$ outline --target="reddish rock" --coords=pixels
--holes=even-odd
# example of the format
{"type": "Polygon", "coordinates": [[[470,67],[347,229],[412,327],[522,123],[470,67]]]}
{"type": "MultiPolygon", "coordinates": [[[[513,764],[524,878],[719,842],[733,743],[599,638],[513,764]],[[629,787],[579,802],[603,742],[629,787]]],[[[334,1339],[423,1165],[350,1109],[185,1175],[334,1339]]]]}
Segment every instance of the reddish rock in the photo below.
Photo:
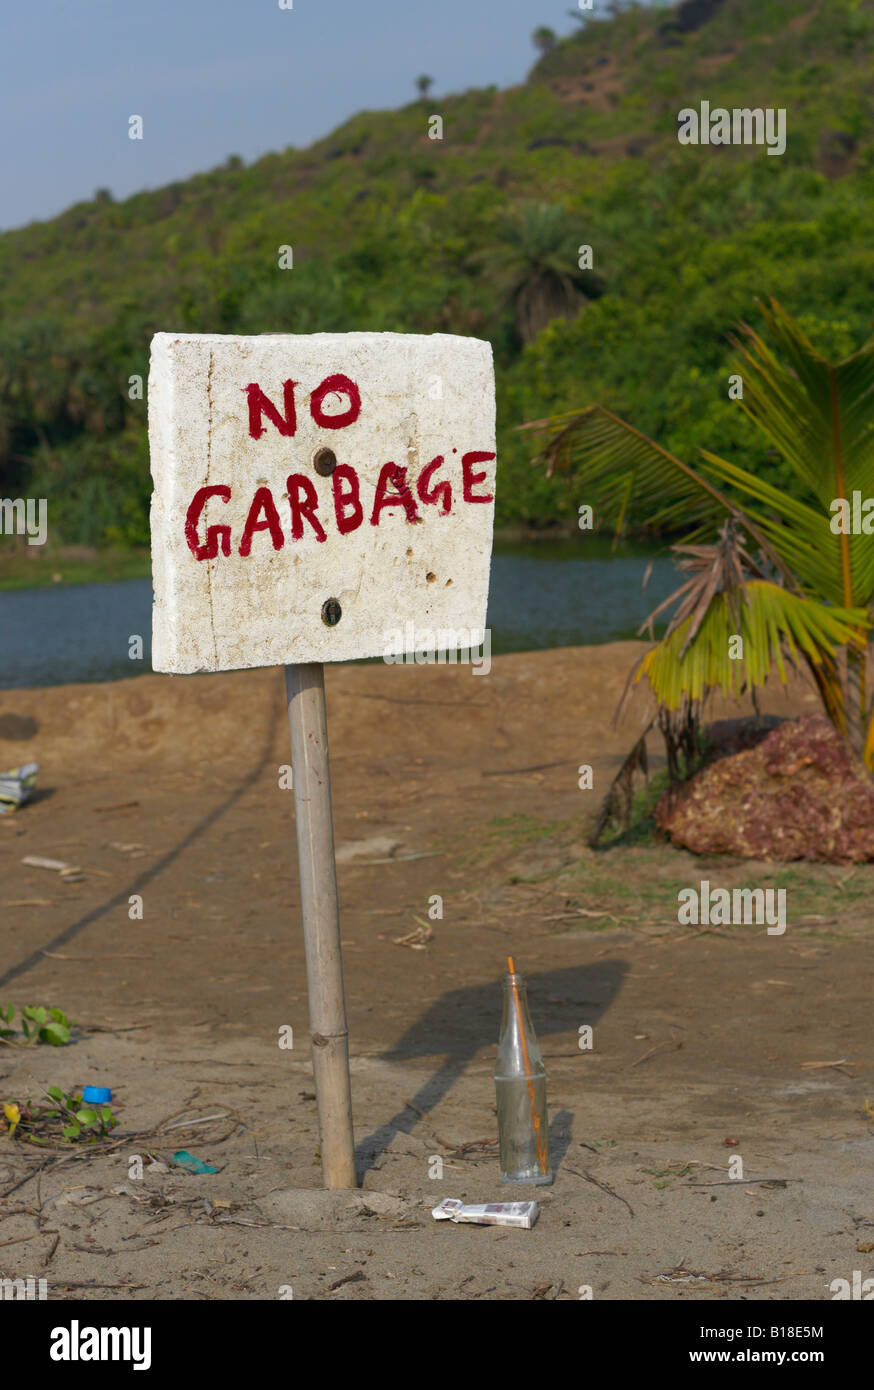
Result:
{"type": "Polygon", "coordinates": [[[757,746],[774,729],[786,721],[777,716],[764,715],[760,717],[753,716],[713,721],[704,728],[705,754],[705,762],[709,764],[718,759],[726,757],[757,746]]]}
{"type": "Polygon", "coordinates": [[[766,860],[807,860],[838,863],[874,861],[874,783],[824,715],[805,715],[799,720],[782,722],[753,747],[710,763],[673,793],[665,792],[656,804],[656,822],[676,846],[701,854],[722,854],[766,860]]]}

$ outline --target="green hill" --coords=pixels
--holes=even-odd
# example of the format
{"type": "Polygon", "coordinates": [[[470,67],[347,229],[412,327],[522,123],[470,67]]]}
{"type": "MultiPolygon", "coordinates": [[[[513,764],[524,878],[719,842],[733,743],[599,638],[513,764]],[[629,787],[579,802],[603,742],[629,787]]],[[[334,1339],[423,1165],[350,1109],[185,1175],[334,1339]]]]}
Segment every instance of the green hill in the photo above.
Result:
{"type": "Polygon", "coordinates": [[[737,319],[756,320],[755,297],[776,295],[825,350],[844,354],[870,335],[874,258],[874,4],[867,0],[689,0],[677,10],[632,10],[582,27],[543,56],[523,85],[416,101],[400,111],[360,113],[310,149],[270,154],[247,168],[238,162],[118,203],[105,193],[53,219],[0,235],[0,494],[50,497],[54,532],[84,544],[147,542],[149,481],[144,400],[129,400],[128,379],[148,372],[148,341],[156,330],[218,332],[393,330],[466,332],[492,339],[498,368],[501,524],[572,522],[578,499],[530,465],[531,442],[513,427],[549,411],[604,401],[683,457],[709,445],[779,478],[780,460],[764,455],[728,392],[730,349],[725,336],[737,319]],[[757,146],[683,146],[677,140],[677,112],[705,100],[713,106],[786,108],[787,143],[780,158],[757,146]],[[430,114],[443,116],[444,139],[428,138],[430,114]],[[294,270],[277,268],[282,245],[294,247],[294,270]],[[578,247],[593,246],[593,270],[578,268],[578,247]]]}

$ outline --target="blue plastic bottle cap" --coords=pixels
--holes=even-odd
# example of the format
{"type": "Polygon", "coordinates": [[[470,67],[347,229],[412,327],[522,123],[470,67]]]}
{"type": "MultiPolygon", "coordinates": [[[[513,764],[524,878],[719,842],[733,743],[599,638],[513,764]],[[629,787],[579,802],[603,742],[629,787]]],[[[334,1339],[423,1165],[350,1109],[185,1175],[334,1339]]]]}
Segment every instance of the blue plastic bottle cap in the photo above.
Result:
{"type": "Polygon", "coordinates": [[[83,1091],[82,1098],[84,1102],[96,1103],[101,1104],[110,1102],[112,1097],[111,1089],[106,1087],[86,1086],[83,1091]]]}

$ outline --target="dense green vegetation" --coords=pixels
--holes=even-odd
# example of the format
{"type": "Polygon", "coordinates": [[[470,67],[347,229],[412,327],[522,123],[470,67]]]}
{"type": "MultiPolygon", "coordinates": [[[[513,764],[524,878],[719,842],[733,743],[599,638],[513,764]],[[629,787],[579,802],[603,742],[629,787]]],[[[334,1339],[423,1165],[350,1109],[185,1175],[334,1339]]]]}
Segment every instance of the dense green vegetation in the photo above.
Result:
{"type": "Polygon", "coordinates": [[[573,524],[578,499],[573,485],[531,467],[532,437],[514,432],[523,421],[600,400],[684,459],[708,447],[781,485],[790,477],[727,392],[731,350],[725,337],[739,318],[759,325],[756,297],[775,295],[826,355],[844,357],[870,336],[874,276],[874,2],[863,0],[716,0],[698,29],[678,29],[668,10],[633,9],[583,27],[543,53],[524,85],[415,101],[401,111],[360,113],[311,149],[272,154],[245,168],[237,158],[209,173],[116,204],[105,191],[57,218],[0,235],[0,493],[50,497],[53,534],[84,545],[147,543],[149,491],[145,400],[128,399],[128,377],[148,374],[148,340],[156,330],[220,332],[394,330],[472,333],[492,339],[498,367],[500,523],[573,524]],[[706,98],[713,105],[786,107],[786,154],[770,158],[763,147],[688,147],[677,144],[677,112],[706,98]],[[445,120],[442,142],[427,138],[431,112],[445,120]],[[279,246],[294,247],[294,270],[278,269],[279,246]],[[593,246],[593,268],[578,269],[578,246],[593,246]]]}

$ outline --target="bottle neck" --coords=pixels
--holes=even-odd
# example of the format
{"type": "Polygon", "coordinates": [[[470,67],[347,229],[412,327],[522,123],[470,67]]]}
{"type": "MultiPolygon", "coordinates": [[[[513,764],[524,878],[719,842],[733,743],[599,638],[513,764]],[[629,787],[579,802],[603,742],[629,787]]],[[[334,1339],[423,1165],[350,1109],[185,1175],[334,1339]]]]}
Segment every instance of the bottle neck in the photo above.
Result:
{"type": "Polygon", "coordinates": [[[517,974],[507,974],[503,981],[503,1004],[502,1027],[502,1033],[515,1018],[518,1023],[516,1001],[518,997],[518,1011],[522,1018],[523,1026],[529,1025],[528,1013],[527,990],[521,975],[517,974]]]}
{"type": "Polygon", "coordinates": [[[497,1071],[504,1075],[529,1075],[542,1073],[543,1069],[540,1052],[529,1015],[526,989],[521,976],[507,974],[503,981],[503,1010],[497,1060],[497,1071]]]}

